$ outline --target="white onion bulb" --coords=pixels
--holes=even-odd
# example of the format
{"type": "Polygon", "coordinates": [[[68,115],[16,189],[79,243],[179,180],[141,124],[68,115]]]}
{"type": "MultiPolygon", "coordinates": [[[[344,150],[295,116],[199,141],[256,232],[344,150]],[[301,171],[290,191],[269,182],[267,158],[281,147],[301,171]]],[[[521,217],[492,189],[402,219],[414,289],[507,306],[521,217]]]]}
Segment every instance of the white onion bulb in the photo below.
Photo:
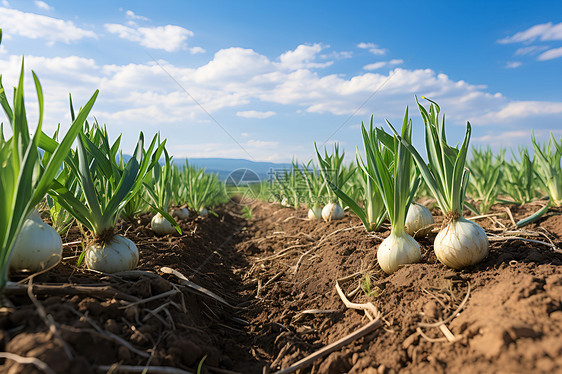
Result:
{"type": "Polygon", "coordinates": [[[322,217],[322,207],[319,205],[314,205],[309,209],[308,214],[308,218],[311,220],[317,219],[321,219],[322,217]]]}
{"type": "Polygon", "coordinates": [[[96,243],[88,248],[85,257],[85,264],[91,269],[107,273],[112,273],[131,270],[135,268],[139,259],[139,254],[136,245],[130,240],[120,235],[115,235],[109,243],[103,244],[96,243]]]}
{"type": "Polygon", "coordinates": [[[187,219],[189,216],[189,210],[186,208],[182,208],[178,209],[175,209],[173,212],[173,216],[174,216],[180,219],[187,219]]]}
{"type": "Polygon", "coordinates": [[[289,204],[288,199],[287,197],[283,197],[282,202],[281,200],[281,205],[285,207],[290,207],[291,205],[289,204]]]}
{"type": "Polygon", "coordinates": [[[16,271],[26,270],[37,272],[51,267],[60,261],[62,254],[62,241],[60,236],[56,230],[42,220],[37,210],[34,210],[29,217],[25,220],[16,240],[10,259],[10,268],[16,271]]]}
{"type": "Polygon", "coordinates": [[[204,208],[201,208],[198,213],[201,216],[208,216],[208,213],[209,215],[208,209],[204,208]]]}
{"type": "Polygon", "coordinates": [[[439,232],[435,239],[434,246],[435,253],[439,261],[448,266],[457,269],[476,264],[482,260],[488,255],[489,249],[489,244],[487,236],[484,230],[478,225],[473,222],[461,217],[458,221],[453,221],[447,226],[439,232]]]}
{"type": "Polygon", "coordinates": [[[330,202],[322,209],[322,217],[325,221],[338,220],[343,218],[345,214],[344,210],[342,209],[340,205],[336,203],[330,202]]]}
{"type": "Polygon", "coordinates": [[[422,237],[427,235],[431,231],[432,227],[431,226],[434,222],[433,218],[430,211],[422,205],[416,203],[412,203],[408,209],[408,213],[406,217],[404,229],[409,235],[414,236],[422,237]]]}
{"type": "Polygon", "coordinates": [[[163,235],[172,234],[177,231],[176,230],[172,224],[164,217],[159,213],[158,213],[152,218],[151,223],[151,229],[158,235],[163,235]]]}
{"type": "Polygon", "coordinates": [[[402,235],[398,235],[391,233],[380,245],[377,252],[377,259],[383,271],[388,274],[393,273],[398,270],[401,265],[409,264],[419,262],[421,255],[419,244],[409,235],[404,232],[402,235]]]}

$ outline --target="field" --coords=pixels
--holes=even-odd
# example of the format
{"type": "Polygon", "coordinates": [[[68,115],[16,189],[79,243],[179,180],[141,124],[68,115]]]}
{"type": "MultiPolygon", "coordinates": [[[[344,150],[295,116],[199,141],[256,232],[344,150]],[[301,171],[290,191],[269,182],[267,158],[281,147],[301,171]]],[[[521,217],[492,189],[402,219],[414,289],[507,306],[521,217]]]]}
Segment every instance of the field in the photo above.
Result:
{"type": "Polygon", "coordinates": [[[402,127],[361,125],[364,151],[349,163],[338,143],[316,150],[316,158],[270,173],[267,182],[249,169],[234,170],[225,180],[186,160],[178,167],[159,133],[146,136],[141,132],[133,152],[127,155],[121,147],[121,135],[111,141],[107,126],[87,121],[99,91],[76,112],[71,98],[69,130],[48,135],[42,131],[43,97],[40,83],[34,74],[40,118],[34,133],[29,127],[25,108],[23,70],[11,105],[0,82],[0,103],[12,128],[9,137],[0,129],[0,372],[10,373],[279,373],[466,373],[562,372],[562,167],[562,141],[551,132],[547,143],[540,143],[531,132],[532,149],[492,152],[491,148],[470,148],[472,128],[468,121],[463,142],[449,146],[440,105],[429,99],[417,105],[424,123],[426,160],[412,144],[413,123],[406,108],[402,127]]]}
{"type": "MultiPolygon", "coordinates": [[[[220,373],[271,373],[288,366],[370,323],[362,311],[346,308],[335,289],[336,279],[349,278],[339,283],[352,302],[371,303],[381,314],[381,322],[374,330],[309,365],[303,372],[327,373],[460,372],[556,372],[562,370],[562,275],[559,270],[562,263],[562,209],[554,209],[525,229],[527,237],[547,244],[511,239],[492,240],[490,254],[482,263],[458,272],[439,264],[431,248],[435,231],[421,241],[422,261],[403,267],[388,277],[376,264],[376,247],[389,232],[384,228],[373,234],[365,232],[358,218],[347,213],[343,220],[328,222],[307,220],[305,209],[296,210],[262,202],[252,203],[252,220],[241,218],[241,205],[232,202],[217,209],[217,215],[179,220],[184,236],[155,237],[149,227],[151,218],[146,214],[131,226],[118,226],[118,231],[134,239],[141,253],[137,270],[109,275],[76,267],[80,234],[75,226],[64,239],[64,260],[52,270],[33,278],[33,303],[28,296],[26,287],[6,290],[16,308],[2,310],[0,320],[2,328],[2,351],[38,358],[57,373],[142,372],[144,367],[176,367],[171,373],[195,372],[200,362],[204,371],[220,373]],[[123,369],[112,371],[110,366],[118,363],[123,369]],[[169,275],[166,266],[180,272],[169,275]],[[194,284],[182,281],[181,273],[194,284]]],[[[512,225],[504,206],[494,205],[487,216],[478,220],[491,236],[512,225]]],[[[0,370],[7,373],[29,373],[42,371],[7,360],[0,370]]],[[[536,207],[531,204],[524,207],[510,207],[515,219],[529,215],[536,207]]],[[[433,210],[438,225],[441,219],[437,210],[433,210]]]]}

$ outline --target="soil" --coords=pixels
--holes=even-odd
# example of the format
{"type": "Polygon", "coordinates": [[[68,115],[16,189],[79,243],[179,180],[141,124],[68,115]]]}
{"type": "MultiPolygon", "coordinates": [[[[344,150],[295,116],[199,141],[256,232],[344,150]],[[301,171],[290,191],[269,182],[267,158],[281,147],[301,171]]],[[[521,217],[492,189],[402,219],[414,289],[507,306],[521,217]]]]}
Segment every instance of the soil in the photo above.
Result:
{"type": "MultiPolygon", "coordinates": [[[[252,203],[252,219],[242,218],[240,204],[229,203],[207,217],[191,217],[180,222],[184,235],[157,237],[151,232],[149,214],[130,224],[122,223],[117,231],[134,241],[140,250],[140,261],[136,271],[111,275],[98,273],[76,266],[81,249],[79,230],[74,226],[65,238],[64,259],[54,268],[33,278],[33,301],[23,288],[6,292],[13,307],[0,308],[0,350],[41,360],[55,373],[125,372],[116,365],[139,366],[128,372],[142,372],[143,367],[172,367],[191,372],[249,373],[273,372],[286,367],[370,323],[362,311],[346,308],[335,289],[336,279],[349,278],[339,283],[352,303],[372,303],[382,314],[383,326],[326,356],[301,371],[317,373],[547,373],[562,372],[562,230],[562,209],[551,209],[547,215],[522,230],[531,242],[514,238],[513,223],[504,206],[493,206],[489,216],[477,220],[491,236],[489,256],[478,265],[457,271],[438,263],[431,246],[443,216],[433,208],[437,224],[430,235],[419,240],[422,251],[421,263],[404,266],[390,276],[382,272],[376,262],[376,248],[389,232],[387,226],[375,233],[367,233],[357,218],[347,212],[343,220],[328,222],[306,220],[306,210],[296,210],[262,202],[252,203]],[[164,268],[173,268],[191,282],[187,285],[164,268]]],[[[1,373],[43,373],[38,367],[8,359],[0,361],[1,373]]],[[[539,205],[509,206],[515,220],[522,219],[538,209],[539,205]]],[[[12,274],[12,281],[24,281],[24,274],[12,274]]]]}

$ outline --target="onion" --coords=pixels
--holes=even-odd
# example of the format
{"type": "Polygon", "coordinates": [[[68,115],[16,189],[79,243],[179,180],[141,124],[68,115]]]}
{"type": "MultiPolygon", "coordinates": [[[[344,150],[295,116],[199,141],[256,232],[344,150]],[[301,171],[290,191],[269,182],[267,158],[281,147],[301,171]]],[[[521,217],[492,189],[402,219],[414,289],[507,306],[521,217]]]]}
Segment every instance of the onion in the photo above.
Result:
{"type": "Polygon", "coordinates": [[[422,205],[413,202],[410,206],[406,217],[404,229],[410,235],[414,237],[417,236],[421,237],[426,236],[430,232],[432,228],[431,226],[434,222],[433,218],[430,211],[422,205]]]}
{"type": "Polygon", "coordinates": [[[322,207],[319,205],[314,205],[309,209],[308,213],[308,217],[310,220],[317,219],[321,219],[322,217],[322,207]]]}
{"type": "Polygon", "coordinates": [[[177,231],[176,230],[170,222],[164,217],[159,213],[158,213],[152,218],[151,223],[151,229],[158,235],[163,235],[172,234],[177,231]]]}
{"type": "Polygon", "coordinates": [[[442,230],[438,234],[435,239],[434,246],[435,253],[439,261],[448,266],[456,269],[460,269],[466,266],[473,265],[481,261],[488,255],[489,249],[489,243],[485,231],[478,225],[462,217],[457,220],[453,221],[442,230]]]}
{"type": "Polygon", "coordinates": [[[208,209],[204,208],[201,208],[198,213],[201,216],[208,216],[208,209]]]}
{"type": "Polygon", "coordinates": [[[282,202],[281,200],[281,205],[285,207],[291,207],[291,206],[288,201],[288,198],[287,197],[283,197],[282,202]]]}
{"type": "Polygon", "coordinates": [[[343,218],[345,214],[344,210],[342,209],[340,205],[336,203],[330,202],[322,209],[322,217],[325,221],[338,220],[343,218]]]}
{"type": "Polygon", "coordinates": [[[182,208],[178,209],[175,209],[173,212],[173,216],[177,217],[180,219],[187,219],[189,216],[189,210],[186,208],[182,208]]]}
{"type": "Polygon", "coordinates": [[[402,230],[402,233],[396,234],[392,232],[380,245],[377,252],[377,260],[382,269],[385,273],[390,274],[398,270],[401,265],[409,264],[419,262],[421,255],[419,244],[409,235],[402,230]]]}
{"type": "Polygon", "coordinates": [[[10,260],[10,268],[16,271],[26,270],[37,272],[51,267],[59,262],[62,255],[62,241],[56,230],[42,220],[37,210],[33,210],[30,216],[24,222],[13,249],[10,260]]]}
{"type": "Polygon", "coordinates": [[[120,235],[115,235],[108,243],[104,244],[97,243],[87,248],[85,259],[86,265],[91,269],[108,273],[112,273],[131,270],[135,268],[139,259],[139,254],[136,245],[130,240],[120,235]]]}

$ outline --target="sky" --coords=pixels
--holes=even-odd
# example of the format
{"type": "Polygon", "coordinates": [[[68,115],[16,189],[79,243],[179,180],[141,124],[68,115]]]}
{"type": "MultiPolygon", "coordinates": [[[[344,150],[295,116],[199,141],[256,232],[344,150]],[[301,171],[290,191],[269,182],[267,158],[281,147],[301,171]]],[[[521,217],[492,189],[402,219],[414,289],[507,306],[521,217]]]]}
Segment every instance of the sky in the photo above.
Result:
{"type": "Polygon", "coordinates": [[[158,131],[167,141],[167,150],[176,157],[244,158],[255,161],[287,162],[294,158],[305,161],[315,157],[314,142],[321,148],[338,142],[352,159],[357,148],[362,149],[360,125],[373,119],[376,125],[385,126],[385,119],[400,128],[407,105],[414,125],[414,145],[423,150],[423,126],[415,98],[428,97],[438,102],[446,119],[447,137],[452,144],[462,141],[468,120],[472,126],[472,146],[491,148],[529,146],[532,129],[537,139],[545,142],[552,131],[557,138],[562,137],[562,1],[554,1],[291,1],[128,1],[0,0],[0,26],[4,33],[0,50],[0,72],[9,97],[17,82],[23,55],[25,59],[25,93],[30,124],[37,121],[37,99],[30,70],[38,75],[45,98],[44,132],[52,133],[59,123],[64,130],[70,123],[68,96],[71,92],[75,107],[85,104],[97,88],[100,92],[89,118],[106,125],[113,139],[122,133],[123,152],[132,153],[141,130],[148,138],[158,131]]]}

